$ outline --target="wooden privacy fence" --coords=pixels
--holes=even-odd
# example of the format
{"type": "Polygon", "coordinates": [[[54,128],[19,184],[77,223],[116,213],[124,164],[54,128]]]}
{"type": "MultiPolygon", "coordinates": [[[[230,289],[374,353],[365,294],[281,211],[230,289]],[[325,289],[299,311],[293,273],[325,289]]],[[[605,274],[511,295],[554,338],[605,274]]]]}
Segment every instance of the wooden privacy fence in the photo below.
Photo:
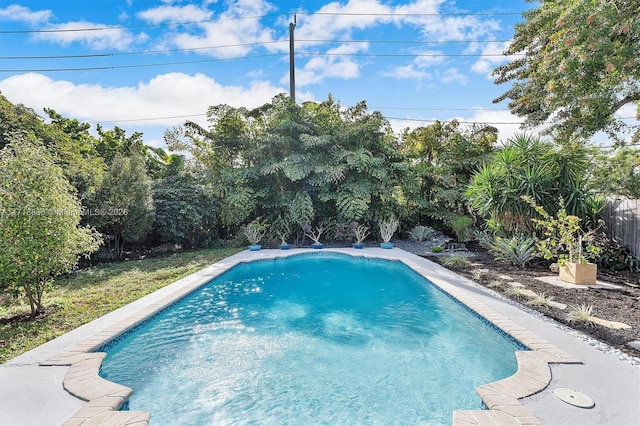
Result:
{"type": "Polygon", "coordinates": [[[628,246],[635,256],[640,256],[640,200],[636,199],[623,199],[607,199],[604,211],[604,218],[607,228],[607,233],[610,238],[614,238],[623,246],[628,246]]]}

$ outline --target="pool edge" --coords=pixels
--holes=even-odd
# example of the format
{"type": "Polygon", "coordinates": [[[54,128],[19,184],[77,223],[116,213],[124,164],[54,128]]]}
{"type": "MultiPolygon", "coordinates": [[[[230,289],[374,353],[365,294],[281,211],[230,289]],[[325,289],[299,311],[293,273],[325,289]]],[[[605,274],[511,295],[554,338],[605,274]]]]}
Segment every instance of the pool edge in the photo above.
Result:
{"type": "MultiPolygon", "coordinates": [[[[550,364],[581,364],[581,361],[472,297],[465,291],[447,282],[447,278],[465,279],[435,263],[397,248],[390,250],[375,248],[360,250],[348,248],[322,250],[351,256],[400,261],[486,320],[530,349],[529,351],[516,351],[518,369],[513,375],[478,387],[475,391],[489,409],[485,410],[455,410],[452,415],[452,425],[541,424],[531,411],[520,403],[520,399],[536,394],[548,386],[552,378],[550,364]]],[[[133,391],[129,388],[99,377],[100,366],[106,354],[92,351],[223,273],[241,263],[294,256],[305,253],[320,253],[311,249],[297,249],[285,252],[278,250],[263,250],[259,252],[244,251],[207,267],[183,279],[188,283],[154,303],[40,364],[50,366],[71,366],[64,379],[63,386],[66,391],[80,399],[87,401],[86,405],[66,421],[64,425],[98,424],[102,422],[124,425],[148,425],[151,413],[143,411],[117,411],[133,391]]]]}

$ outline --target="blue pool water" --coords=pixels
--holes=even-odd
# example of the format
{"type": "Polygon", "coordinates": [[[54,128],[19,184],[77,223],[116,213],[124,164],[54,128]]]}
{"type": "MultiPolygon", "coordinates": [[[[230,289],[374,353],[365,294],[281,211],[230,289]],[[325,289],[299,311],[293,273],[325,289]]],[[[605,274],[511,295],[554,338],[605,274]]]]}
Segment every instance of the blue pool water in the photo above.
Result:
{"type": "Polygon", "coordinates": [[[276,424],[299,425],[324,424],[450,424],[453,409],[481,409],[482,403],[475,393],[475,387],[512,375],[517,369],[514,351],[523,348],[401,263],[352,257],[336,254],[312,254],[239,265],[147,321],[143,326],[101,349],[107,352],[100,376],[135,389],[129,401],[129,410],[150,410],[152,424],[191,425],[226,424],[276,424]]]}

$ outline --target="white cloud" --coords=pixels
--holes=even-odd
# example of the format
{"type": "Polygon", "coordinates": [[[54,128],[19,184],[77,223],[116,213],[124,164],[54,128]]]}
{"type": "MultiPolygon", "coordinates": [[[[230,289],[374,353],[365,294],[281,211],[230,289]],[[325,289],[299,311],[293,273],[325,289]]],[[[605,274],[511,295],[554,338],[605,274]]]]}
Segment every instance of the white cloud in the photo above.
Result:
{"type": "MultiPolygon", "coordinates": [[[[348,56],[330,56],[333,54],[337,55],[357,53],[358,50],[366,47],[359,44],[357,45],[342,45],[327,51],[328,56],[321,56],[315,57],[306,62],[302,69],[296,68],[296,87],[302,87],[313,84],[317,84],[328,78],[338,78],[348,80],[358,77],[360,72],[360,68],[358,63],[348,56]]],[[[288,73],[281,79],[281,85],[290,78],[288,73]]]]}
{"type": "Polygon", "coordinates": [[[7,21],[22,22],[33,25],[45,22],[52,18],[53,12],[49,10],[35,11],[31,11],[29,8],[14,4],[4,8],[0,8],[0,21],[7,21]]]}
{"type": "Polygon", "coordinates": [[[391,23],[393,18],[389,16],[383,16],[393,13],[393,8],[387,6],[376,0],[351,0],[345,4],[337,2],[332,2],[323,6],[311,15],[301,15],[299,25],[296,29],[296,37],[303,39],[332,39],[339,35],[349,34],[354,29],[362,29],[372,27],[382,23],[391,23]]]}
{"type": "MultiPolygon", "coordinates": [[[[426,40],[456,41],[491,38],[495,32],[501,29],[499,20],[475,16],[446,16],[440,14],[440,7],[446,0],[417,0],[408,4],[393,6],[379,0],[350,0],[346,3],[334,2],[326,4],[311,15],[301,15],[296,31],[296,40],[333,40],[341,38],[351,38],[353,31],[389,25],[405,28],[416,28],[426,40]]],[[[418,81],[436,78],[445,83],[456,82],[466,83],[469,79],[457,68],[444,69],[442,66],[448,62],[444,56],[416,56],[412,61],[386,71],[383,75],[401,79],[414,79],[418,81]]],[[[323,79],[319,71],[313,68],[322,61],[314,58],[305,69],[305,80],[310,84],[323,79]]],[[[295,45],[298,52],[318,49],[322,42],[300,42],[295,45]]],[[[417,55],[441,54],[450,52],[431,50],[419,51],[404,52],[417,55]]],[[[351,59],[352,65],[360,67],[355,59],[351,59]]],[[[286,49],[284,44],[279,48],[286,49]]],[[[331,70],[327,65],[326,70],[331,70]]]]}
{"type": "Polygon", "coordinates": [[[425,80],[432,79],[433,75],[425,70],[424,68],[417,67],[414,63],[403,66],[400,66],[395,68],[391,71],[383,73],[383,76],[397,78],[397,79],[406,80],[410,79],[415,80],[425,80]]]}
{"type": "Polygon", "coordinates": [[[384,77],[385,76],[401,79],[412,79],[419,80],[432,79],[434,76],[434,72],[433,68],[444,64],[445,60],[443,56],[439,56],[443,52],[431,50],[426,50],[415,54],[424,56],[418,56],[408,64],[396,67],[390,71],[383,73],[384,77]]]}
{"type": "Polygon", "coordinates": [[[165,22],[170,22],[174,23],[181,22],[197,22],[206,20],[213,16],[211,12],[193,5],[179,6],[173,6],[165,5],[143,11],[137,14],[138,17],[152,24],[157,24],[165,22]]]}
{"type": "MultiPolygon", "coordinates": [[[[186,120],[185,115],[204,114],[209,106],[225,103],[231,106],[253,108],[268,102],[277,94],[287,90],[264,81],[254,81],[245,86],[223,86],[211,78],[202,74],[189,75],[182,73],[171,73],[158,75],[150,80],[131,87],[106,87],[95,84],[77,84],[63,80],[54,80],[41,74],[31,73],[10,77],[0,82],[0,91],[14,104],[20,103],[41,112],[45,107],[53,109],[64,116],[90,122],[105,123],[106,128],[116,124],[126,129],[145,131],[139,126],[163,126],[168,127],[181,124],[186,120]],[[144,120],[152,118],[162,118],[155,120],[144,120]]],[[[207,123],[204,116],[188,118],[206,127],[207,123]]],[[[155,137],[161,140],[161,129],[155,137]]]]}
{"type": "Polygon", "coordinates": [[[468,77],[460,73],[457,68],[448,68],[443,72],[441,76],[441,82],[446,83],[456,82],[461,84],[465,84],[469,81],[468,77]]]}
{"type": "Polygon", "coordinates": [[[43,32],[33,35],[34,39],[47,41],[67,46],[75,42],[81,43],[94,50],[104,50],[108,49],[125,50],[135,41],[135,37],[129,32],[122,28],[84,21],[77,21],[56,25],[47,26],[46,30],[55,30],[55,32],[43,32]],[[77,31],[82,29],[88,29],[85,31],[77,31]]]}
{"type": "Polygon", "coordinates": [[[486,55],[497,55],[495,56],[485,56],[476,61],[471,68],[473,71],[481,74],[487,74],[488,79],[494,79],[491,75],[492,70],[499,64],[509,61],[509,57],[503,55],[503,53],[509,46],[510,42],[506,42],[502,43],[487,43],[481,50],[481,54],[486,55]]]}
{"type": "Polygon", "coordinates": [[[184,22],[191,22],[192,24],[179,26],[169,35],[164,39],[163,48],[168,44],[173,45],[181,49],[198,49],[197,53],[218,58],[229,58],[247,55],[256,48],[255,43],[267,43],[273,41],[273,30],[265,28],[261,25],[259,18],[248,18],[261,16],[272,10],[273,6],[263,0],[239,0],[225,4],[229,7],[214,17],[214,13],[206,8],[210,1],[202,8],[192,5],[179,6],[167,5],[149,9],[138,14],[140,18],[155,24],[163,22],[177,23],[184,22]],[[227,46],[222,48],[202,49],[217,46],[227,46]]]}

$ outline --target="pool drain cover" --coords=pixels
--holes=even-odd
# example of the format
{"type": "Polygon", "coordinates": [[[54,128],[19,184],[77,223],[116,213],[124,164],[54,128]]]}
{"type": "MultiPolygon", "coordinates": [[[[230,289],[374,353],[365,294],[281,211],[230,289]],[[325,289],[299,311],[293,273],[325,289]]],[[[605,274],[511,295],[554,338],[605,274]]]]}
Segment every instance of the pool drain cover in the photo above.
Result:
{"type": "Polygon", "coordinates": [[[593,400],[588,396],[582,393],[572,389],[568,388],[555,388],[553,391],[554,395],[555,395],[564,402],[581,408],[592,408],[595,404],[593,400]]]}

